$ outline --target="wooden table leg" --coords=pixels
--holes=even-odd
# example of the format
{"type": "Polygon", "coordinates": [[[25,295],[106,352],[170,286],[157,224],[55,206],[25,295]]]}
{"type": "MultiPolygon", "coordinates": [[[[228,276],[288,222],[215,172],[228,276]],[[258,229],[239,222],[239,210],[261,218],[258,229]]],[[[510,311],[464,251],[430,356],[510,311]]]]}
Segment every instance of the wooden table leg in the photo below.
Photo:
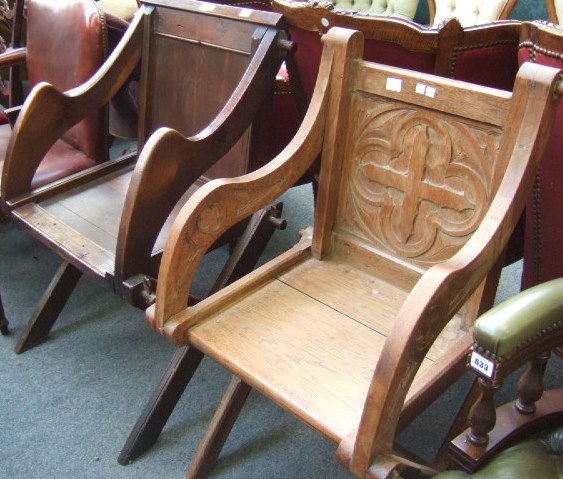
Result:
{"type": "Polygon", "coordinates": [[[147,450],[155,443],[169,417],[203,358],[203,354],[195,348],[184,347],[176,352],[164,376],[146,405],[131,432],[118,458],[118,462],[123,465],[128,464],[147,450]]]}
{"type": "Polygon", "coordinates": [[[19,354],[35,346],[44,341],[82,275],[82,272],[68,262],[63,262],[43,296],[35,313],[28,324],[26,331],[22,335],[14,351],[19,354]]]}

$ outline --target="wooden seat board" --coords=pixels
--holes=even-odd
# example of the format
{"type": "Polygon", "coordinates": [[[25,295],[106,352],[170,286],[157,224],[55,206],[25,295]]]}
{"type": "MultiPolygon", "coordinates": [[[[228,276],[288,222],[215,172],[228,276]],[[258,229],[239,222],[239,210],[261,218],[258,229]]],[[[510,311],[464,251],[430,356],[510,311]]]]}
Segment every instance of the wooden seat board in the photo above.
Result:
{"type": "MultiPolygon", "coordinates": [[[[236,303],[229,305],[229,312],[220,312],[192,328],[188,334],[190,343],[231,369],[258,390],[271,397],[298,416],[307,418],[311,425],[333,440],[339,441],[358,424],[375,365],[387,336],[377,329],[389,330],[393,325],[392,311],[398,306],[400,293],[392,288],[383,289],[379,294],[373,294],[374,285],[381,286],[378,279],[370,279],[359,294],[351,295],[351,288],[359,285],[359,281],[369,275],[353,268],[342,270],[329,262],[308,258],[280,277],[275,279],[236,303]],[[388,311],[383,318],[372,319],[367,308],[356,308],[353,298],[359,295],[370,297],[369,301],[388,311]],[[309,285],[330,268],[337,272],[330,280],[322,282],[320,299],[313,296],[314,288],[309,285]],[[336,309],[343,304],[342,311],[336,309]]],[[[424,361],[417,375],[417,380],[424,377],[438,355],[435,349],[424,361]]],[[[444,334],[451,339],[453,333],[447,330],[444,334]]],[[[416,390],[416,379],[411,394],[416,390]]]]}
{"type": "Polygon", "coordinates": [[[61,252],[62,256],[75,264],[83,265],[93,273],[102,278],[108,274],[113,274],[115,259],[113,252],[102,247],[97,243],[80,234],[41,206],[33,203],[29,203],[12,212],[32,231],[32,233],[49,246],[61,252]],[[37,230],[41,233],[36,234],[37,230]]]}

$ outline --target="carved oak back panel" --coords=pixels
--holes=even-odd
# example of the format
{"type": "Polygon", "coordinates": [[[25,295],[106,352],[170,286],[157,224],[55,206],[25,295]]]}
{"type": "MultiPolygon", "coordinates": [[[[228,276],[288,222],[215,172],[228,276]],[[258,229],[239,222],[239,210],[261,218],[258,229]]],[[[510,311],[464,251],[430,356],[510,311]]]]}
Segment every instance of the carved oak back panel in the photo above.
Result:
{"type": "Polygon", "coordinates": [[[420,80],[403,70],[365,64],[358,66],[349,103],[348,128],[342,165],[338,206],[334,226],[337,240],[355,245],[357,251],[375,252],[423,270],[448,258],[464,245],[481,221],[496,188],[494,170],[499,167],[497,159],[509,93],[469,85],[464,89],[452,90],[450,81],[427,75],[420,80]]]}

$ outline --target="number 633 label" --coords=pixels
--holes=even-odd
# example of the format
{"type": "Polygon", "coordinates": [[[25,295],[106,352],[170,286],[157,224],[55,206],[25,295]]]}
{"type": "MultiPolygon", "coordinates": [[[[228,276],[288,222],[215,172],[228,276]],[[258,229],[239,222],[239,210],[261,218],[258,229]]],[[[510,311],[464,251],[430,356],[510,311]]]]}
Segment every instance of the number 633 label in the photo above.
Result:
{"type": "Polygon", "coordinates": [[[475,370],[485,375],[490,378],[492,378],[494,373],[495,368],[495,364],[483,356],[476,352],[472,352],[470,363],[470,367],[475,370]]]}

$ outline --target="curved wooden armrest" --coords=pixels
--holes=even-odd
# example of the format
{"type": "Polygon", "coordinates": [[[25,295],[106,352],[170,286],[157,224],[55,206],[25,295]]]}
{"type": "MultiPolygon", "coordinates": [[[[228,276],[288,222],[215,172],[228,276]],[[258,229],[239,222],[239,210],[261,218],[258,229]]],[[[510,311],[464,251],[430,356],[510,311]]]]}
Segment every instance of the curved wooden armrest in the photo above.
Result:
{"type": "MultiPolygon", "coordinates": [[[[505,247],[522,211],[551,128],[558,101],[555,94],[560,71],[554,70],[543,76],[528,64],[519,73],[515,89],[522,96],[514,98],[509,118],[527,118],[512,133],[512,137],[501,145],[499,157],[508,159],[506,170],[498,173],[503,176],[497,189],[492,203],[483,220],[468,242],[450,259],[429,269],[420,279],[404,303],[394,327],[386,342],[372,379],[358,432],[343,442],[339,449],[339,456],[357,476],[363,476],[378,456],[388,457],[392,449],[406,395],[425,355],[443,328],[470,297],[492,268],[505,247]]],[[[399,464],[399,459],[394,465],[388,462],[384,467],[392,468],[399,464]]]]}
{"type": "Polygon", "coordinates": [[[315,92],[305,117],[295,137],[281,153],[269,163],[256,171],[238,178],[215,180],[202,187],[184,206],[178,215],[170,232],[165,248],[160,268],[156,299],[156,303],[147,310],[146,319],[152,327],[163,334],[166,322],[174,323],[173,316],[185,310],[188,295],[193,277],[202,257],[217,238],[230,227],[275,200],[301,177],[316,159],[321,150],[334,49],[328,48],[324,51],[315,92]]]}
{"type": "Polygon", "coordinates": [[[9,48],[0,54],[0,68],[12,66],[25,63],[27,55],[27,50],[24,46],[19,48],[9,48]]]}
{"type": "Polygon", "coordinates": [[[524,345],[536,340],[541,342],[545,335],[558,334],[563,336],[563,277],[539,285],[522,292],[489,310],[478,319],[474,327],[474,338],[476,347],[498,357],[502,357],[513,353],[524,345]]]}
{"type": "Polygon", "coordinates": [[[167,128],[162,128],[151,136],[140,154],[127,194],[118,237],[115,274],[117,285],[135,275],[148,271],[152,249],[161,229],[172,210],[191,185],[229,151],[251,124],[267,93],[272,91],[275,77],[281,62],[278,52],[277,31],[272,29],[266,33],[237,87],[225,105],[215,118],[204,130],[189,138],[167,128]]]}
{"type": "Polygon", "coordinates": [[[137,14],[134,20],[118,46],[94,76],[87,82],[80,86],[62,93],[48,83],[40,83],[32,91],[26,100],[16,123],[8,146],[2,174],[1,193],[3,203],[9,206],[10,200],[30,191],[32,178],[40,162],[49,149],[62,134],[83,118],[92,114],[114,96],[136,66],[140,58],[143,32],[143,18],[153,7],[143,7],[137,14]]]}

